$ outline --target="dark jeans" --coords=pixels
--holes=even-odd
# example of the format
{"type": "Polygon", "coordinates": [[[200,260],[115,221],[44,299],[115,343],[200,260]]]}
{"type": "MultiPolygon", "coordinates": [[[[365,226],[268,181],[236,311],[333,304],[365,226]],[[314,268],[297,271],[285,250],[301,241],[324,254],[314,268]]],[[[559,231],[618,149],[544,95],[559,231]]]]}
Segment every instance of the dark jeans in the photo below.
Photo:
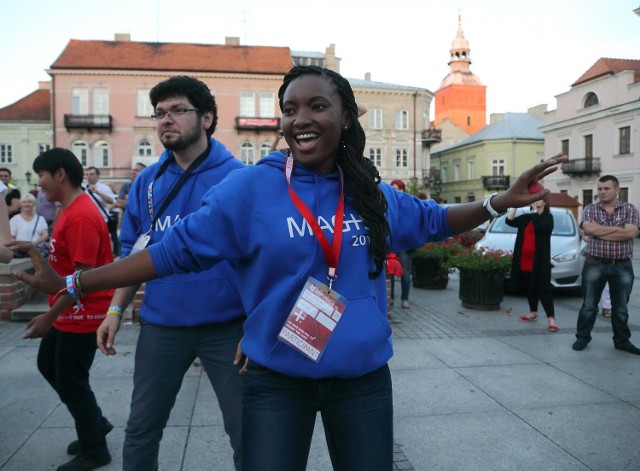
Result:
{"type": "Polygon", "coordinates": [[[67,407],[74,420],[77,433],[83,452],[89,455],[102,453],[107,450],[105,437],[101,430],[104,419],[89,383],[89,372],[95,356],[96,348],[96,333],[79,334],[63,332],[52,327],[42,340],[40,344],[37,361],[39,371],[57,393],[61,400],[67,407]]]}
{"type": "MultiPolygon", "coordinates": [[[[407,251],[397,253],[401,265],[403,270],[403,274],[400,278],[401,290],[401,300],[409,300],[409,295],[411,276],[411,261],[412,255],[407,251]]],[[[395,279],[397,278],[393,275],[391,278],[391,299],[394,299],[395,279]]]]}
{"type": "Polygon", "coordinates": [[[631,334],[628,325],[628,310],[627,305],[634,281],[634,275],[631,261],[610,265],[587,259],[585,262],[582,274],[582,286],[584,293],[584,298],[577,322],[577,339],[587,342],[591,341],[591,331],[595,323],[598,311],[598,305],[605,283],[609,283],[612,308],[612,315],[611,319],[613,332],[613,341],[616,346],[624,346],[629,342],[631,334]]]}
{"type": "Polygon", "coordinates": [[[540,301],[548,318],[555,317],[554,305],[551,290],[551,286],[539,286],[539,283],[535,280],[532,272],[521,271],[521,284],[526,287],[526,292],[529,308],[531,312],[538,312],[538,303],[540,301]]]}
{"type": "Polygon", "coordinates": [[[245,375],[243,406],[243,471],[305,471],[317,412],[321,412],[328,448],[334,471],[390,471],[393,466],[393,416],[391,375],[387,365],[377,370],[357,378],[341,378],[309,379],[286,376],[251,362],[245,375]]]}
{"type": "MultiPolygon", "coordinates": [[[[236,469],[241,469],[241,447],[242,377],[239,373],[240,365],[233,365],[236,348],[243,334],[243,320],[236,320],[218,324],[210,324],[192,327],[165,327],[151,324],[142,320],[135,356],[134,383],[130,414],[125,431],[123,455],[123,470],[157,470],[160,442],[185,374],[196,358],[200,359],[216,394],[222,415],[225,429],[230,438],[236,469]]],[[[212,462],[212,470],[216,467],[212,462]]]]}

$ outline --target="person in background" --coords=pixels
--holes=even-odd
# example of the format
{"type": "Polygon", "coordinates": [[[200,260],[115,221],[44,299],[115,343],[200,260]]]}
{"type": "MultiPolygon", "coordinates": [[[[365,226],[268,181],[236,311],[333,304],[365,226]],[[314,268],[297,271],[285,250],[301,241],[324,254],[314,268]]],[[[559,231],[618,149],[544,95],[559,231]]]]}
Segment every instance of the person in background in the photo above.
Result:
{"type": "MultiPolygon", "coordinates": [[[[411,262],[413,249],[412,251],[401,251],[396,254],[400,262],[402,269],[402,275],[400,276],[401,296],[401,307],[404,309],[410,309],[409,295],[411,282],[411,262]]],[[[405,192],[406,187],[404,181],[397,179],[391,182],[391,186],[398,191],[405,192]]],[[[394,306],[395,292],[395,282],[396,276],[391,277],[391,291],[390,295],[391,297],[390,306],[394,306]]]]}
{"type": "Polygon", "coordinates": [[[4,197],[7,191],[9,190],[4,183],[0,180],[0,263],[9,263],[12,259],[15,253],[4,245],[11,241],[9,218],[6,203],[4,197]]]}
{"type": "Polygon", "coordinates": [[[242,422],[243,471],[305,471],[317,414],[321,414],[333,469],[355,471],[390,471],[393,467],[393,393],[388,361],[393,354],[391,330],[387,321],[385,262],[388,251],[403,251],[468,230],[489,218],[504,214],[509,207],[522,207],[544,197],[550,190],[529,194],[528,185],[556,170],[568,157],[559,155],[525,171],[506,192],[447,208],[398,191],[382,181],[373,163],[363,155],[366,145],[365,133],[358,119],[356,102],[350,83],[337,72],[314,66],[295,66],[285,76],[278,93],[284,134],[292,156],[275,151],[254,165],[232,172],[204,195],[201,208],[180,221],[160,241],[109,266],[63,278],[53,273],[28,244],[9,244],[14,250],[30,250],[36,276],[19,271],[15,276],[42,291],[67,293],[62,297],[81,301],[85,292],[109,286],[126,286],[173,274],[204,270],[226,259],[237,263],[241,298],[247,314],[238,362],[245,353],[242,422]]]}
{"type": "MultiPolygon", "coordinates": [[[[75,306],[66,297],[50,296],[48,312],[35,317],[27,325],[24,338],[42,338],[38,352],[37,363],[39,371],[55,391],[74,419],[77,439],[69,444],[68,449],[77,450],[78,455],[68,462],[58,467],[58,471],[73,471],[94,469],[110,463],[111,459],[105,436],[113,427],[103,415],[89,382],[90,371],[96,352],[96,331],[105,316],[113,291],[108,289],[93,292],[83,299],[81,306],[75,306]]],[[[107,228],[97,208],[82,188],[83,169],[77,158],[69,149],[54,148],[41,154],[34,160],[33,169],[39,176],[38,182],[50,201],[60,201],[63,209],[52,233],[48,268],[59,274],[74,270],[89,270],[113,262],[113,258],[107,228]]]]}
{"type": "Polygon", "coordinates": [[[582,284],[584,296],[577,321],[576,340],[571,347],[576,351],[584,350],[591,340],[591,331],[594,325],[598,311],[598,306],[605,284],[609,284],[612,306],[611,317],[614,347],[619,350],[638,355],[640,351],[630,340],[631,334],[628,324],[628,302],[634,280],[632,261],[633,251],[633,240],[637,237],[640,218],[638,211],[633,205],[619,200],[619,181],[614,175],[603,175],[598,179],[597,186],[598,201],[587,205],[583,210],[581,224],[584,234],[588,236],[585,260],[582,275],[582,284]]]}
{"type": "Polygon", "coordinates": [[[529,314],[520,316],[519,321],[535,321],[538,317],[538,302],[541,301],[548,320],[548,330],[553,333],[558,331],[551,288],[551,235],[554,225],[553,217],[550,213],[548,201],[540,200],[532,204],[532,212],[515,217],[516,207],[510,210],[505,221],[507,225],[518,229],[513,254],[510,281],[510,286],[513,292],[521,292],[525,290],[530,310],[529,314]]]}
{"type": "Polygon", "coordinates": [[[609,288],[609,284],[607,283],[604,288],[600,299],[599,306],[602,310],[602,315],[606,318],[611,318],[611,300],[609,288]]]}
{"type": "Polygon", "coordinates": [[[111,206],[115,204],[116,196],[110,186],[100,181],[100,172],[98,168],[94,167],[88,167],[85,171],[85,177],[87,181],[87,185],[85,189],[100,212],[104,220],[107,225],[112,243],[113,253],[116,258],[120,253],[120,248],[117,231],[118,227],[118,214],[111,215],[111,206]]]}
{"type": "Polygon", "coordinates": [[[47,199],[45,194],[42,188],[38,188],[37,192],[36,201],[36,213],[44,217],[48,227],[49,235],[52,233],[53,227],[61,210],[61,206],[59,202],[52,202],[47,199]]]}
{"type": "Polygon", "coordinates": [[[5,202],[7,207],[9,218],[10,218],[21,212],[21,193],[11,181],[12,174],[9,168],[3,167],[0,170],[0,180],[7,188],[5,195],[5,202]]]}
{"type": "Polygon", "coordinates": [[[126,205],[126,201],[132,185],[135,180],[141,171],[142,172],[146,167],[146,165],[138,161],[131,170],[131,181],[124,183],[121,187],[117,196],[116,203],[117,208],[121,211],[123,216],[125,211],[126,205]]]}
{"type": "Polygon", "coordinates": [[[10,219],[10,230],[12,240],[28,241],[38,248],[49,238],[48,227],[45,219],[34,211],[34,208],[36,200],[32,194],[28,193],[21,198],[21,212],[10,219]]]}

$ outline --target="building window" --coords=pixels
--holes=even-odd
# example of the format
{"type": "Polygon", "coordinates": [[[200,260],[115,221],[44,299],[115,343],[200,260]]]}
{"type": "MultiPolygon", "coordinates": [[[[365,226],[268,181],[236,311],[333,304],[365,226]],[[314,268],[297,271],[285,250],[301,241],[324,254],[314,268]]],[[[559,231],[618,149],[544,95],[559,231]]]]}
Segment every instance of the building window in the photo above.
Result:
{"type": "Polygon", "coordinates": [[[591,135],[585,135],[584,138],[584,155],[585,159],[592,159],[593,157],[593,135],[589,134],[591,135]]]}
{"type": "Polygon", "coordinates": [[[460,165],[459,163],[455,163],[454,166],[454,181],[460,181],[460,165]]]}
{"type": "Polygon", "coordinates": [[[51,145],[49,144],[45,144],[42,143],[38,144],[38,155],[39,155],[51,149],[51,145]]]}
{"type": "Polygon", "coordinates": [[[92,96],[93,100],[92,107],[92,114],[97,115],[109,115],[109,94],[108,89],[104,88],[94,88],[92,91],[92,96]]]}
{"type": "Polygon", "coordinates": [[[148,157],[152,156],[153,152],[153,148],[150,142],[146,139],[142,139],[138,144],[137,149],[137,156],[140,157],[148,157]]]}
{"type": "Polygon", "coordinates": [[[630,144],[630,125],[625,127],[619,128],[619,154],[623,155],[631,153],[630,144]]]}
{"type": "Polygon", "coordinates": [[[271,145],[267,143],[263,143],[260,148],[260,158],[262,158],[266,156],[270,153],[271,145]]]}
{"type": "Polygon", "coordinates": [[[275,117],[275,108],[274,93],[260,93],[259,98],[260,113],[260,117],[265,118],[270,118],[275,117]]]}
{"type": "Polygon", "coordinates": [[[623,202],[627,202],[629,201],[628,198],[629,191],[628,187],[620,187],[619,190],[619,200],[623,202]]]}
{"type": "Polygon", "coordinates": [[[408,120],[408,112],[405,110],[398,110],[400,111],[396,111],[395,122],[395,128],[399,130],[403,130],[408,129],[409,125],[408,120]]]}
{"type": "Polygon", "coordinates": [[[95,143],[93,147],[93,151],[94,165],[98,167],[108,167],[110,163],[110,152],[109,145],[105,140],[100,140],[95,143]]]}
{"type": "Polygon", "coordinates": [[[369,151],[369,158],[378,169],[382,166],[382,148],[370,148],[369,151]]]}
{"type": "Polygon", "coordinates": [[[459,196],[455,196],[454,199],[454,203],[459,204],[457,203],[461,203],[461,197],[459,196]]]}
{"type": "Polygon", "coordinates": [[[582,202],[583,206],[585,206],[594,202],[593,194],[593,190],[589,189],[587,190],[583,190],[582,192],[582,196],[583,200],[582,202]]]}
{"type": "Polygon", "coordinates": [[[467,165],[467,179],[470,180],[475,179],[475,165],[474,161],[469,161],[467,165]]]}
{"type": "Polygon", "coordinates": [[[505,172],[505,163],[504,159],[496,159],[492,161],[492,176],[504,176],[505,172]]]}
{"type": "Polygon", "coordinates": [[[586,96],[584,100],[584,108],[586,108],[597,105],[599,104],[599,100],[597,95],[595,93],[591,92],[586,95],[586,96]]]}
{"type": "Polygon", "coordinates": [[[88,165],[87,159],[88,151],[88,146],[86,142],[82,141],[77,141],[72,144],[71,149],[72,151],[78,159],[82,166],[85,167],[88,165]]]}
{"type": "Polygon", "coordinates": [[[561,141],[561,151],[563,155],[569,156],[569,139],[566,139],[561,141]]]}
{"type": "Polygon", "coordinates": [[[240,160],[246,164],[250,165],[254,163],[254,148],[252,144],[248,142],[246,142],[241,145],[240,152],[240,160]]]}
{"type": "Polygon", "coordinates": [[[72,91],[72,107],[71,111],[73,115],[88,115],[89,112],[88,107],[88,89],[84,88],[73,88],[72,91]]]}
{"type": "Polygon", "coordinates": [[[13,148],[12,144],[4,144],[0,143],[0,164],[14,164],[13,153],[13,148]]]}
{"type": "Polygon", "coordinates": [[[255,96],[253,92],[240,92],[240,116],[245,117],[256,117],[255,108],[255,96]]]}
{"type": "Polygon", "coordinates": [[[448,168],[446,167],[441,167],[440,174],[442,184],[443,183],[447,183],[448,181],[448,168]]]}
{"type": "Polygon", "coordinates": [[[154,112],[149,96],[150,89],[138,89],[136,96],[136,115],[142,117],[150,117],[154,112]]]}
{"type": "Polygon", "coordinates": [[[368,111],[369,119],[369,129],[381,129],[383,124],[382,122],[383,116],[382,109],[374,108],[368,111]]]}
{"type": "Polygon", "coordinates": [[[467,125],[468,126],[472,125],[471,124],[471,117],[469,116],[467,116],[467,121],[466,119],[467,125]]]}
{"type": "Polygon", "coordinates": [[[408,166],[408,153],[407,149],[396,149],[396,167],[401,168],[407,168],[408,166]]]}

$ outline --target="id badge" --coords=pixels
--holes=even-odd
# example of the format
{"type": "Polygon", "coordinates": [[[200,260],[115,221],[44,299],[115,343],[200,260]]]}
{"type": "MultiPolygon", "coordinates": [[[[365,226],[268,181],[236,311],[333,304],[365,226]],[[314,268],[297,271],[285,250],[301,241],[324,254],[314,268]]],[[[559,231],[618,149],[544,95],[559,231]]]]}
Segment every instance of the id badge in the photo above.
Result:
{"type": "Polygon", "coordinates": [[[292,310],[279,333],[278,338],[313,361],[319,361],[334,330],[341,318],[346,308],[348,300],[333,290],[329,291],[328,286],[311,277],[309,277],[292,310]]]}
{"type": "Polygon", "coordinates": [[[131,250],[130,254],[133,254],[142,250],[147,246],[150,240],[150,235],[148,234],[141,234],[136,241],[134,245],[131,250]]]}

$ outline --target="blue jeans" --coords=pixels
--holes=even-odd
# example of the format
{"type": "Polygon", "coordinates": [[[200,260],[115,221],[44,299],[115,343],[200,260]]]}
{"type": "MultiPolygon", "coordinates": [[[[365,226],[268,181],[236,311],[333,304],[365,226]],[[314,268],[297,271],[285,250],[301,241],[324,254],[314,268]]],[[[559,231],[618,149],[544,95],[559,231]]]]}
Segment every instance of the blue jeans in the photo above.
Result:
{"type": "Polygon", "coordinates": [[[329,452],[334,471],[390,471],[393,466],[393,416],[391,375],[387,365],[377,370],[357,378],[340,378],[310,379],[285,376],[250,361],[245,377],[243,406],[243,471],[305,471],[317,412],[321,412],[329,452]]]}
{"type": "Polygon", "coordinates": [[[578,316],[576,338],[587,343],[591,341],[591,331],[595,323],[598,311],[598,305],[605,283],[609,283],[612,308],[612,320],[613,339],[615,346],[623,346],[629,343],[631,334],[628,325],[628,310],[627,306],[634,281],[634,275],[631,261],[613,265],[604,264],[587,259],[582,272],[582,286],[584,294],[584,299],[578,316]]]}
{"type": "Polygon", "coordinates": [[[53,326],[42,339],[38,352],[37,363],[39,371],[57,393],[60,399],[68,409],[74,420],[76,430],[83,452],[88,455],[99,454],[107,451],[105,436],[101,432],[104,420],[101,410],[97,403],[89,382],[89,371],[92,365],[97,347],[95,333],[72,333],[60,331],[53,326]]]}
{"type": "MultiPolygon", "coordinates": [[[[412,255],[407,251],[397,253],[401,265],[403,270],[403,274],[400,278],[401,292],[401,300],[409,300],[409,295],[411,275],[411,263],[412,255]]],[[[391,280],[391,299],[394,299],[395,281],[396,277],[392,275],[391,280]]]]}
{"type": "Polygon", "coordinates": [[[163,327],[142,321],[135,358],[134,383],[130,414],[125,431],[123,455],[123,470],[158,470],[158,455],[160,442],[185,374],[196,358],[200,358],[215,392],[222,413],[225,430],[229,436],[234,453],[234,463],[237,470],[241,469],[241,445],[242,377],[239,373],[240,365],[233,365],[236,348],[242,336],[242,320],[191,327],[163,327]]]}

